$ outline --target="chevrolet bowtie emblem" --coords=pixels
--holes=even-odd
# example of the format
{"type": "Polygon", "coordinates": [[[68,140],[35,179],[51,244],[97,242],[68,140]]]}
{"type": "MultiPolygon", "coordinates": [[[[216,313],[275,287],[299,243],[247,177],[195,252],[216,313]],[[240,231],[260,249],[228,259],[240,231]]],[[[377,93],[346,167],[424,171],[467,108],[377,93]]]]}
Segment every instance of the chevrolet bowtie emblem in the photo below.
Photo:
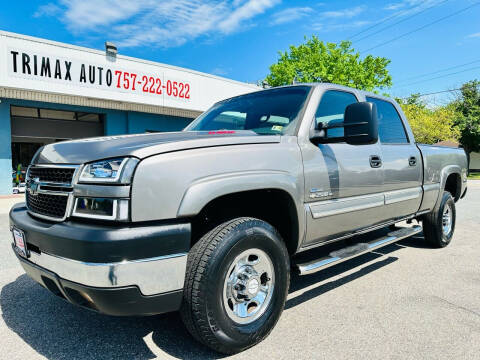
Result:
{"type": "Polygon", "coordinates": [[[29,181],[27,185],[27,190],[32,196],[36,196],[38,194],[38,190],[40,183],[40,179],[38,178],[34,178],[29,181]]]}

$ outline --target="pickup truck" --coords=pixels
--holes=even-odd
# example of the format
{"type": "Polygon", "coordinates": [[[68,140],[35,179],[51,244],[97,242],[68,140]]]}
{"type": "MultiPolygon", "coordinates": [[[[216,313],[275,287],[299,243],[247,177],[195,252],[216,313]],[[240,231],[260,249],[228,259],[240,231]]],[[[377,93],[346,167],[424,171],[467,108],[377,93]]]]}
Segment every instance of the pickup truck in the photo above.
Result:
{"type": "Polygon", "coordinates": [[[467,160],[464,150],[416,144],[413,133],[399,105],[389,98],[342,86],[322,83],[287,86],[258,91],[218,102],[180,132],[100,137],[49,144],[39,149],[28,168],[26,202],[14,206],[9,214],[13,240],[12,247],[27,274],[54,294],[74,304],[109,315],[151,315],[179,310],[186,327],[196,339],[218,352],[235,353],[257,344],[269,334],[281,315],[289,289],[291,269],[302,275],[309,274],[421,232],[432,247],[444,247],[450,243],[455,229],[455,202],[465,196],[467,185],[467,160]],[[338,244],[335,251],[309,250],[329,244],[338,244]],[[363,241],[354,241],[360,233],[363,241]]]}

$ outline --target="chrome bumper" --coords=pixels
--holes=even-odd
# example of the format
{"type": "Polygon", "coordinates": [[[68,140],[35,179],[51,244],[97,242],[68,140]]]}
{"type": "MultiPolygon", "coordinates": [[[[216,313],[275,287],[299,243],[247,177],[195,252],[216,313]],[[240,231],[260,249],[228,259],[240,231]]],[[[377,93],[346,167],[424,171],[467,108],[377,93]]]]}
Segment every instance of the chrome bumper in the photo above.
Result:
{"type": "Polygon", "coordinates": [[[54,273],[59,277],[82,285],[103,288],[113,288],[129,286],[137,286],[142,294],[146,296],[158,294],[183,289],[187,259],[187,253],[181,253],[150,258],[112,263],[91,263],[78,261],[44,253],[39,254],[31,251],[30,257],[26,260],[54,273]]]}

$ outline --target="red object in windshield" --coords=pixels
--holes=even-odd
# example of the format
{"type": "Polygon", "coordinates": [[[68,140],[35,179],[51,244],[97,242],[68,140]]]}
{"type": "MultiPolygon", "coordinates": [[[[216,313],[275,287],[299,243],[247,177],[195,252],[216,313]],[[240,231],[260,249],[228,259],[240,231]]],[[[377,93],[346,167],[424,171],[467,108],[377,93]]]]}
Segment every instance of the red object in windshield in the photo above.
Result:
{"type": "Polygon", "coordinates": [[[222,134],[233,134],[236,132],[232,130],[220,130],[218,131],[209,131],[208,133],[209,135],[222,134]]]}

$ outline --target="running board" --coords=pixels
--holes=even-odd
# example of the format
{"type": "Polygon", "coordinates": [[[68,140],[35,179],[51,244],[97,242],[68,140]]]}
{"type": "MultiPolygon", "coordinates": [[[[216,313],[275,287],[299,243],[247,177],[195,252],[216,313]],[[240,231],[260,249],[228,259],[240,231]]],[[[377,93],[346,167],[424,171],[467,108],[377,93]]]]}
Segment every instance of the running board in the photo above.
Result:
{"type": "Polygon", "coordinates": [[[310,274],[340,263],[347,260],[390,244],[414,235],[419,233],[422,231],[422,227],[417,225],[417,226],[403,228],[390,232],[385,236],[374,239],[369,242],[359,243],[352,246],[349,246],[339,250],[331,252],[328,256],[305,263],[296,264],[296,266],[300,275],[305,275],[310,274]]]}

